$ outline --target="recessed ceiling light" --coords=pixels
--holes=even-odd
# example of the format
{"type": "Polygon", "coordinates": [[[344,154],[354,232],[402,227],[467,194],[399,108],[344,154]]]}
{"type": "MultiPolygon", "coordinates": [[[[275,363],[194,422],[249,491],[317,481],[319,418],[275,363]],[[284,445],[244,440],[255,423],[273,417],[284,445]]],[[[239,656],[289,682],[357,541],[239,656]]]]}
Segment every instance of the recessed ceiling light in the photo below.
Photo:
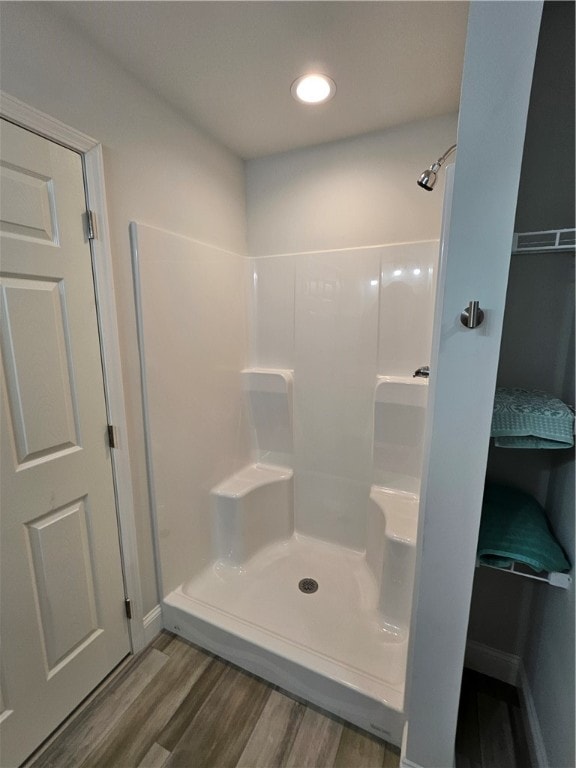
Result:
{"type": "Polygon", "coordinates": [[[332,79],[325,75],[316,73],[302,76],[293,82],[291,89],[292,96],[298,101],[307,104],[318,104],[326,102],[333,97],[336,91],[336,84],[332,79]]]}

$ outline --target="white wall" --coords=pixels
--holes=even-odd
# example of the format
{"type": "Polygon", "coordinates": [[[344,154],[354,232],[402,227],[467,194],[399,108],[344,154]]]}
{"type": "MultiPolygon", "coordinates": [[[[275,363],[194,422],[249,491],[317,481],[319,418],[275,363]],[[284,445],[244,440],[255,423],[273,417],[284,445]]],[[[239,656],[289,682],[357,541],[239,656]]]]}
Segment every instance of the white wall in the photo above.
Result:
{"type": "Polygon", "coordinates": [[[364,547],[364,513],[371,483],[418,492],[421,460],[421,443],[425,408],[410,408],[407,402],[380,404],[375,421],[374,399],[377,375],[411,377],[417,368],[429,364],[439,242],[435,241],[253,258],[251,272],[252,343],[251,358],[253,367],[294,369],[293,408],[294,439],[289,456],[275,460],[295,467],[297,530],[356,548],[364,547]],[[380,427],[374,449],[374,474],[372,478],[374,426],[380,427]]]}
{"type": "Polygon", "coordinates": [[[373,395],[377,371],[380,258],[379,248],[332,253],[310,254],[300,259],[297,268],[295,298],[295,373],[294,396],[295,504],[295,528],[303,533],[361,550],[365,547],[365,527],[372,472],[373,395]]]}
{"type": "Polygon", "coordinates": [[[244,412],[240,371],[247,365],[247,332],[246,293],[238,289],[245,284],[249,259],[158,229],[137,224],[138,260],[138,279],[145,367],[148,448],[152,469],[152,490],[162,577],[163,596],[192,578],[216,557],[216,548],[213,544],[213,510],[209,490],[250,462],[250,436],[244,412]]]}
{"type": "Polygon", "coordinates": [[[444,174],[440,174],[438,186],[433,194],[417,187],[416,178],[456,140],[457,114],[412,123],[381,132],[249,161],[246,166],[247,184],[249,251],[252,256],[358,247],[435,239],[439,237],[444,174]]]}
{"type": "Polygon", "coordinates": [[[198,131],[125,72],[57,15],[52,4],[3,3],[1,10],[1,89],[96,139],[103,144],[108,203],[128,423],[145,613],[157,603],[146,478],[139,371],[128,232],[130,219],[176,232],[241,254],[245,251],[245,210],[243,164],[239,159],[198,131]]]}

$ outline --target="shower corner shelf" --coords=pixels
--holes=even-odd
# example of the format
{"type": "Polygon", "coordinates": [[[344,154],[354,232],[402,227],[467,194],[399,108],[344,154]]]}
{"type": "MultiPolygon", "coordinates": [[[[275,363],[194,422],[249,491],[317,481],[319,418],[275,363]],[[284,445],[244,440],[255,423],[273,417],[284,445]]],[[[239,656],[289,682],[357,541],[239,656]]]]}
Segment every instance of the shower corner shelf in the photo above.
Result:
{"type": "Polygon", "coordinates": [[[572,583],[572,575],[567,573],[557,572],[545,572],[539,574],[526,567],[514,562],[509,566],[496,566],[481,562],[477,558],[476,567],[484,567],[510,573],[553,586],[568,590],[572,583]]]}
{"type": "Polygon", "coordinates": [[[293,369],[287,369],[256,367],[242,369],[241,373],[243,380],[243,386],[245,390],[250,391],[278,393],[287,393],[291,388],[293,381],[293,369]]]}

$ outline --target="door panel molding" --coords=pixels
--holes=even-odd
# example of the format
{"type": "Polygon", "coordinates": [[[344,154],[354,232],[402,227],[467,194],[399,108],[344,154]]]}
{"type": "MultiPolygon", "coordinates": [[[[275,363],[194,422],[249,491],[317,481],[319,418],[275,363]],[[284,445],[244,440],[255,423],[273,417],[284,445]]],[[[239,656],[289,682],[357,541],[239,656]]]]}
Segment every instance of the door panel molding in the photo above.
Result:
{"type": "Polygon", "coordinates": [[[98,614],[89,526],[87,519],[87,500],[82,498],[27,523],[29,562],[36,595],[36,605],[48,679],[81,647],[91,640],[94,634],[102,631],[98,614]],[[57,553],[63,541],[70,556],[65,570],[58,564],[57,553]],[[65,591],[69,596],[65,603],[59,601],[57,596],[65,591]]]}
{"type": "Polygon", "coordinates": [[[113,275],[105,190],[102,145],[96,140],[0,90],[0,116],[24,128],[82,154],[88,204],[97,221],[97,238],[90,241],[92,257],[108,421],[117,427],[118,445],[111,451],[123,572],[126,594],[131,598],[132,614],[129,626],[132,649],[134,653],[145,646],[144,621],[131,470],[128,450],[127,427],[113,275]]]}
{"type": "Polygon", "coordinates": [[[59,277],[0,277],[0,304],[5,321],[0,340],[4,356],[9,408],[17,456],[18,472],[41,458],[45,460],[79,445],[79,424],[76,394],[72,387],[70,342],[65,314],[65,296],[63,282],[59,277]],[[40,391],[51,407],[45,411],[41,424],[34,417],[34,404],[40,391]],[[31,317],[38,332],[29,337],[31,317]],[[34,384],[27,386],[27,379],[34,384]]]}

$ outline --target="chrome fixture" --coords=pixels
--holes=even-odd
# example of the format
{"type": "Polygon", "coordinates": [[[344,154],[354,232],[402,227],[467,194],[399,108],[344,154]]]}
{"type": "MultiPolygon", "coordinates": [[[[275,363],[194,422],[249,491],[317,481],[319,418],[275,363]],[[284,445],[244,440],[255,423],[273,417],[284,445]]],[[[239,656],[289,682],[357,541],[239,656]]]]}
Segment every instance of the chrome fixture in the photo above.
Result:
{"type": "Polygon", "coordinates": [[[312,578],[308,577],[300,580],[299,585],[299,590],[307,594],[315,593],[318,589],[318,582],[312,578]]]}
{"type": "Polygon", "coordinates": [[[473,329],[482,324],[484,317],[484,312],[479,306],[479,302],[475,299],[474,301],[470,301],[468,307],[463,310],[460,316],[461,323],[467,328],[473,329]]]}
{"type": "Polygon", "coordinates": [[[415,371],[413,375],[413,378],[417,377],[421,377],[428,378],[430,374],[430,370],[429,366],[422,366],[415,371]]]}
{"type": "Polygon", "coordinates": [[[432,191],[437,180],[437,175],[441,167],[451,153],[455,152],[457,145],[454,144],[435,162],[425,171],[421,175],[417,181],[417,184],[424,189],[428,191],[432,191]]]}

